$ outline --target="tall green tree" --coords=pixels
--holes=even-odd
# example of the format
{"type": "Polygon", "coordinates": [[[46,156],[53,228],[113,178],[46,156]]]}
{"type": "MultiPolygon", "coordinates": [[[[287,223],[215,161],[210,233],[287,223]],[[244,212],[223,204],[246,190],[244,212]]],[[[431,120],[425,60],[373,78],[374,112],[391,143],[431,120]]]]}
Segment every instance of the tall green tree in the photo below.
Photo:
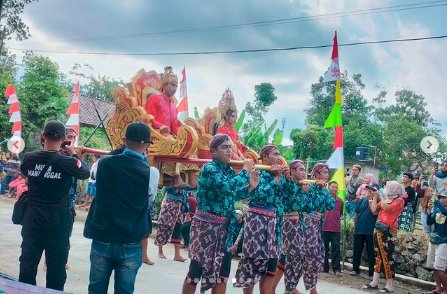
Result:
{"type": "Polygon", "coordinates": [[[403,89],[395,92],[394,103],[383,106],[387,101],[387,93],[383,91],[373,101],[379,105],[374,112],[378,120],[383,126],[383,138],[382,161],[388,168],[390,176],[395,176],[406,170],[410,169],[413,164],[418,164],[422,165],[433,160],[437,155],[446,153],[445,141],[440,134],[437,124],[427,109],[427,105],[425,97],[407,89],[403,89]],[[420,143],[423,137],[430,135],[438,138],[441,142],[438,154],[427,155],[420,149],[420,143]]]}
{"type": "Polygon", "coordinates": [[[88,77],[89,81],[88,84],[82,86],[81,91],[83,94],[91,97],[97,99],[106,100],[104,101],[114,102],[114,99],[111,94],[112,90],[118,87],[127,87],[124,81],[120,79],[116,80],[112,78],[98,74],[98,75],[94,76],[92,75],[88,77]]]}
{"type": "Polygon", "coordinates": [[[2,0],[0,7],[0,21],[5,24],[0,27],[0,56],[4,55],[6,51],[4,47],[4,41],[12,39],[15,36],[16,39],[20,41],[24,40],[30,37],[29,28],[22,20],[20,16],[23,12],[25,8],[25,6],[38,0],[2,0]]]}
{"type": "Polygon", "coordinates": [[[255,86],[255,93],[253,102],[247,102],[245,109],[245,114],[248,118],[247,122],[243,124],[242,129],[242,136],[247,140],[257,128],[259,132],[267,132],[267,126],[265,123],[264,115],[268,112],[269,106],[273,104],[277,99],[277,97],[274,92],[275,88],[269,83],[262,83],[255,86]]]}
{"type": "Polygon", "coordinates": [[[22,123],[22,136],[26,143],[27,148],[32,149],[38,146],[37,139],[47,120],[58,119],[64,121],[66,118],[65,113],[67,109],[69,102],[66,97],[68,92],[64,86],[63,76],[59,71],[58,65],[46,57],[34,55],[26,55],[23,61],[25,71],[18,86],[18,93],[21,105],[22,123]]]}
{"type": "MultiPolygon", "coordinates": [[[[343,105],[342,109],[344,132],[344,151],[346,159],[353,159],[356,151],[356,147],[369,145],[380,146],[382,139],[383,130],[381,125],[372,121],[371,118],[374,112],[374,107],[369,105],[362,92],[365,87],[360,74],[355,74],[350,77],[346,71],[341,76],[341,93],[343,100],[343,105]]],[[[322,160],[329,158],[332,151],[333,129],[323,129],[324,124],[334,104],[335,87],[335,83],[322,83],[322,76],[317,83],[312,84],[311,89],[311,97],[310,106],[306,111],[306,128],[302,130],[292,130],[291,137],[294,143],[294,152],[296,157],[305,159],[322,160]],[[317,141],[309,142],[307,136],[317,141]],[[318,141],[318,145],[314,144],[318,141]]]]}

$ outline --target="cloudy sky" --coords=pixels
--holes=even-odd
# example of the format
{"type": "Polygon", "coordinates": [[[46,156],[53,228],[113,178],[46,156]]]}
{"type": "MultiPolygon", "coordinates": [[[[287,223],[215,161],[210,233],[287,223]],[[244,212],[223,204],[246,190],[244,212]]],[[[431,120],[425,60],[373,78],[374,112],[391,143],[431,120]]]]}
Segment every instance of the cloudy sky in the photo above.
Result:
{"type": "MultiPolygon", "coordinates": [[[[412,1],[356,0],[292,0],[198,1],[174,0],[170,1],[128,0],[124,1],[110,0],[41,0],[26,7],[23,19],[29,26],[32,37],[24,42],[9,41],[8,47],[18,49],[30,49],[63,52],[151,53],[217,51],[325,45],[331,44],[334,31],[338,31],[339,44],[345,43],[447,35],[447,1],[416,0],[412,1]],[[259,25],[229,26],[291,18],[295,19],[259,25]],[[227,26],[220,30],[209,28],[227,26]]],[[[165,65],[172,65],[177,72],[186,66],[190,112],[195,105],[201,113],[206,106],[215,106],[227,86],[233,91],[239,110],[253,97],[255,84],[270,82],[275,87],[278,98],[265,119],[270,122],[275,118],[287,118],[286,131],[304,126],[304,110],[310,103],[310,86],[322,76],[330,63],[330,48],[272,52],[183,56],[132,56],[97,54],[42,53],[58,63],[62,71],[67,73],[75,63],[88,63],[98,73],[127,81],[141,68],[162,72],[165,65]]],[[[402,88],[410,89],[425,96],[433,117],[442,124],[443,135],[447,134],[446,96],[447,90],[447,38],[425,41],[341,47],[339,52],[341,70],[361,74],[366,85],[365,96],[369,101],[381,90],[386,90],[391,94],[402,88]]]]}

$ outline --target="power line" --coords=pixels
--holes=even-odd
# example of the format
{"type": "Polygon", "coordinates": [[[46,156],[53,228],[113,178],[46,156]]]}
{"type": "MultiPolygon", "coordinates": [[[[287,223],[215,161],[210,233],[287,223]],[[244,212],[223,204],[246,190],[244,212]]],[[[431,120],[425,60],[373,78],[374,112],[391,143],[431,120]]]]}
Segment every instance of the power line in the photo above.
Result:
{"type": "MultiPolygon", "coordinates": [[[[325,44],[327,45],[300,46],[277,48],[253,49],[239,50],[217,51],[180,52],[142,53],[136,53],[92,52],[66,51],[58,51],[39,49],[8,48],[11,50],[20,51],[30,50],[30,51],[46,53],[67,54],[90,55],[98,55],[121,56],[163,56],[186,55],[203,55],[226,54],[249,53],[284,51],[300,50],[307,49],[316,49],[332,47],[332,44],[325,44]]],[[[447,38],[447,35],[436,36],[413,38],[395,39],[372,41],[355,42],[339,44],[338,47],[346,47],[362,45],[407,42],[429,40],[442,39],[447,38]]]]}
{"type": "Polygon", "coordinates": [[[78,38],[69,39],[52,42],[33,42],[27,43],[28,45],[39,44],[58,43],[78,41],[107,41],[119,39],[141,38],[155,36],[176,34],[183,33],[194,33],[220,31],[229,30],[240,29],[278,24],[285,24],[297,22],[303,22],[320,20],[350,16],[355,15],[375,14],[378,13],[402,11],[447,6],[447,0],[443,0],[441,1],[419,2],[418,3],[404,4],[385,7],[372,8],[359,10],[355,10],[344,12],[338,12],[325,14],[278,19],[252,22],[226,25],[205,27],[183,29],[163,31],[132,34],[127,34],[106,36],[78,38]]]}

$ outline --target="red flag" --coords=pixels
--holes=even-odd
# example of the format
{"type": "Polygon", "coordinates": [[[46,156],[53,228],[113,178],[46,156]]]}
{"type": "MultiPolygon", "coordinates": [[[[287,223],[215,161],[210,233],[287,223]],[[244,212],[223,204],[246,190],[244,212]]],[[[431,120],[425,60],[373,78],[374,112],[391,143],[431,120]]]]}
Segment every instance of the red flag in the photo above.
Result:
{"type": "Polygon", "coordinates": [[[343,147],[343,126],[336,126],[335,129],[335,136],[333,146],[335,148],[343,147]]]}
{"type": "Polygon", "coordinates": [[[8,114],[11,114],[15,112],[20,111],[20,107],[18,102],[17,102],[15,103],[14,103],[10,105],[10,110],[9,108],[8,114]]]}
{"type": "Polygon", "coordinates": [[[78,82],[74,84],[74,89],[73,87],[74,91],[74,95],[79,97],[80,93],[80,89],[79,82],[78,82]]]}
{"type": "Polygon", "coordinates": [[[331,59],[334,60],[332,59],[338,58],[338,44],[337,37],[337,33],[335,30],[335,34],[333,39],[333,43],[332,54],[331,59]]]}
{"type": "Polygon", "coordinates": [[[15,89],[13,85],[11,84],[9,84],[6,89],[4,97],[8,97],[12,95],[13,94],[15,94],[15,89]]]}
{"type": "Polygon", "coordinates": [[[66,113],[67,114],[71,115],[72,114],[79,114],[79,102],[73,102],[70,106],[66,113]]]}
{"type": "Polygon", "coordinates": [[[21,131],[21,123],[20,121],[18,122],[14,122],[12,129],[13,132],[20,131],[21,131]]]}

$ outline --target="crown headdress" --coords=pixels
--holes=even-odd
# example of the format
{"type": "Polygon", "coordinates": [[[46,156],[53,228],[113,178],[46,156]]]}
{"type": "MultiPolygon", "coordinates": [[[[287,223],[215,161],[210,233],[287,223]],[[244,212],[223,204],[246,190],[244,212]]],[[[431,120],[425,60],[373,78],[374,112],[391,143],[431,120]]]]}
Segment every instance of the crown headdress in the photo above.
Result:
{"type": "Polygon", "coordinates": [[[229,88],[227,88],[223,94],[222,97],[219,102],[218,109],[218,114],[219,116],[218,121],[224,118],[227,114],[228,110],[233,110],[231,111],[236,112],[237,110],[235,103],[233,94],[229,88]]]}
{"type": "Polygon", "coordinates": [[[164,72],[162,75],[161,79],[163,84],[164,84],[171,82],[175,82],[177,85],[178,81],[178,76],[173,73],[173,69],[171,66],[167,66],[166,68],[165,66],[164,72]]]}

